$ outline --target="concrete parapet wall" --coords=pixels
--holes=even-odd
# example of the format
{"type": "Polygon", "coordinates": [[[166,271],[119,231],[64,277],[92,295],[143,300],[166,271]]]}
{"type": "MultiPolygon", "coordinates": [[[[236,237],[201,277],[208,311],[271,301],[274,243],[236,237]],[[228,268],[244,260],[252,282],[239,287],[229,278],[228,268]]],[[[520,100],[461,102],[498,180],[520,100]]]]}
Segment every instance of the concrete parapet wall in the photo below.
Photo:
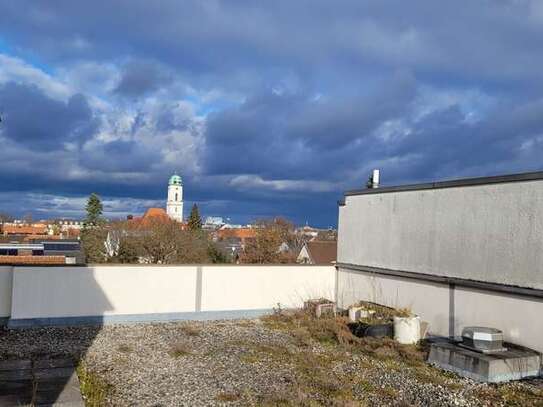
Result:
{"type": "Polygon", "coordinates": [[[339,222],[338,262],[365,266],[475,280],[538,289],[543,289],[543,179],[534,180],[474,185],[459,185],[448,188],[400,190],[392,188],[345,196],[345,205],[340,207],[339,222]]]}
{"type": "Polygon", "coordinates": [[[12,284],[13,272],[13,267],[9,266],[0,266],[0,323],[6,318],[10,316],[11,312],[12,284]]]}
{"type": "Polygon", "coordinates": [[[116,322],[145,320],[202,319],[243,316],[252,316],[270,309],[280,303],[284,307],[300,306],[304,300],[312,296],[322,296],[333,298],[335,290],[335,270],[334,266],[272,265],[167,265],[162,266],[144,265],[99,265],[82,267],[14,267],[10,316],[11,326],[27,326],[36,323],[44,324],[63,322],[116,322]]]}
{"type": "Polygon", "coordinates": [[[395,307],[409,308],[428,324],[429,334],[444,336],[460,335],[464,326],[488,326],[497,328],[503,331],[505,340],[543,352],[543,326],[540,322],[543,311],[543,299],[504,293],[499,293],[440,283],[352,270],[340,267],[338,275],[338,305],[344,308],[361,300],[371,301],[395,307]]]}

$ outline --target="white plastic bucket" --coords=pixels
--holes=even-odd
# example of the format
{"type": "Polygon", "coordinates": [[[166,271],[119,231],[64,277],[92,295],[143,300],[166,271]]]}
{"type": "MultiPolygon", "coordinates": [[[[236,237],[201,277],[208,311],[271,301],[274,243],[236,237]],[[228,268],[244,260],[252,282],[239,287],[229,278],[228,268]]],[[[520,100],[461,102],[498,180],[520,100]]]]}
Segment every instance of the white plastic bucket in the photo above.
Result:
{"type": "Polygon", "coordinates": [[[394,317],[394,339],[398,342],[402,344],[414,344],[418,342],[421,338],[420,333],[421,330],[420,325],[420,317],[416,316],[412,317],[394,317]]]}

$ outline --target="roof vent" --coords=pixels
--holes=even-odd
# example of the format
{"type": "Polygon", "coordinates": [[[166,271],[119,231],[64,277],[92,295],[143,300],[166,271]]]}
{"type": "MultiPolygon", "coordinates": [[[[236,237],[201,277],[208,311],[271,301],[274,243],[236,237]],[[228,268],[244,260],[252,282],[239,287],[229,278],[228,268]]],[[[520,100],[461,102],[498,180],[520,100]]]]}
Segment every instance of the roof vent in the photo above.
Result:
{"type": "Polygon", "coordinates": [[[473,326],[475,327],[465,327],[462,331],[462,342],[458,345],[478,352],[487,353],[501,352],[507,350],[507,349],[503,347],[503,335],[502,331],[495,328],[481,327],[473,326]]]}
{"type": "Polygon", "coordinates": [[[370,176],[366,186],[369,188],[378,188],[379,184],[379,179],[380,173],[378,169],[374,169],[371,176],[370,176]]]}

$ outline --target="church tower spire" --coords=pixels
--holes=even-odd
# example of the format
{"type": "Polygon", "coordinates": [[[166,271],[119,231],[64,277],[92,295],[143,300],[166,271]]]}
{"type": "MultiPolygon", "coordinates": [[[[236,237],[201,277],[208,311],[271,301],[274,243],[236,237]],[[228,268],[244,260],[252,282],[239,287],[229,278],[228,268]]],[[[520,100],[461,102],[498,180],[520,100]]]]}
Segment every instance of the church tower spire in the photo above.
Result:
{"type": "Polygon", "coordinates": [[[170,218],[179,222],[183,222],[183,186],[181,177],[175,174],[170,177],[168,185],[167,209],[167,213],[170,218]]]}

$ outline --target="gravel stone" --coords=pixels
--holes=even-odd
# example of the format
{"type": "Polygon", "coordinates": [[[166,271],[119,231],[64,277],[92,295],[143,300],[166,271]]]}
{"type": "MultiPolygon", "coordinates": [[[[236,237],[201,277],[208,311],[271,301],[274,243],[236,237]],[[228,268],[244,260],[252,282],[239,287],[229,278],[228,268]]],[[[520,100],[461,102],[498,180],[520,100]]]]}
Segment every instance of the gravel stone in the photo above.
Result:
{"type": "MultiPolygon", "coordinates": [[[[285,332],[268,328],[258,320],[183,322],[147,324],[42,328],[14,330],[0,329],[0,360],[52,358],[65,358],[84,361],[87,368],[112,386],[106,402],[110,405],[135,406],[211,406],[258,405],[261,396],[289,394],[297,381],[295,367],[289,358],[279,359],[259,353],[255,358],[255,346],[275,347],[293,352],[300,350],[294,337],[285,332]]],[[[363,380],[376,391],[369,392],[362,386],[355,386],[352,395],[370,405],[396,405],[401,401],[404,405],[427,406],[465,406],[480,405],[475,394],[487,385],[460,378],[451,379],[452,386],[425,382],[417,379],[408,369],[394,368],[380,359],[359,353],[354,353],[345,358],[338,358],[330,372],[337,378],[354,377],[363,380]],[[380,394],[388,392],[395,395],[388,402],[380,394]]],[[[303,348],[317,355],[324,355],[330,350],[319,343],[303,348]]]]}

